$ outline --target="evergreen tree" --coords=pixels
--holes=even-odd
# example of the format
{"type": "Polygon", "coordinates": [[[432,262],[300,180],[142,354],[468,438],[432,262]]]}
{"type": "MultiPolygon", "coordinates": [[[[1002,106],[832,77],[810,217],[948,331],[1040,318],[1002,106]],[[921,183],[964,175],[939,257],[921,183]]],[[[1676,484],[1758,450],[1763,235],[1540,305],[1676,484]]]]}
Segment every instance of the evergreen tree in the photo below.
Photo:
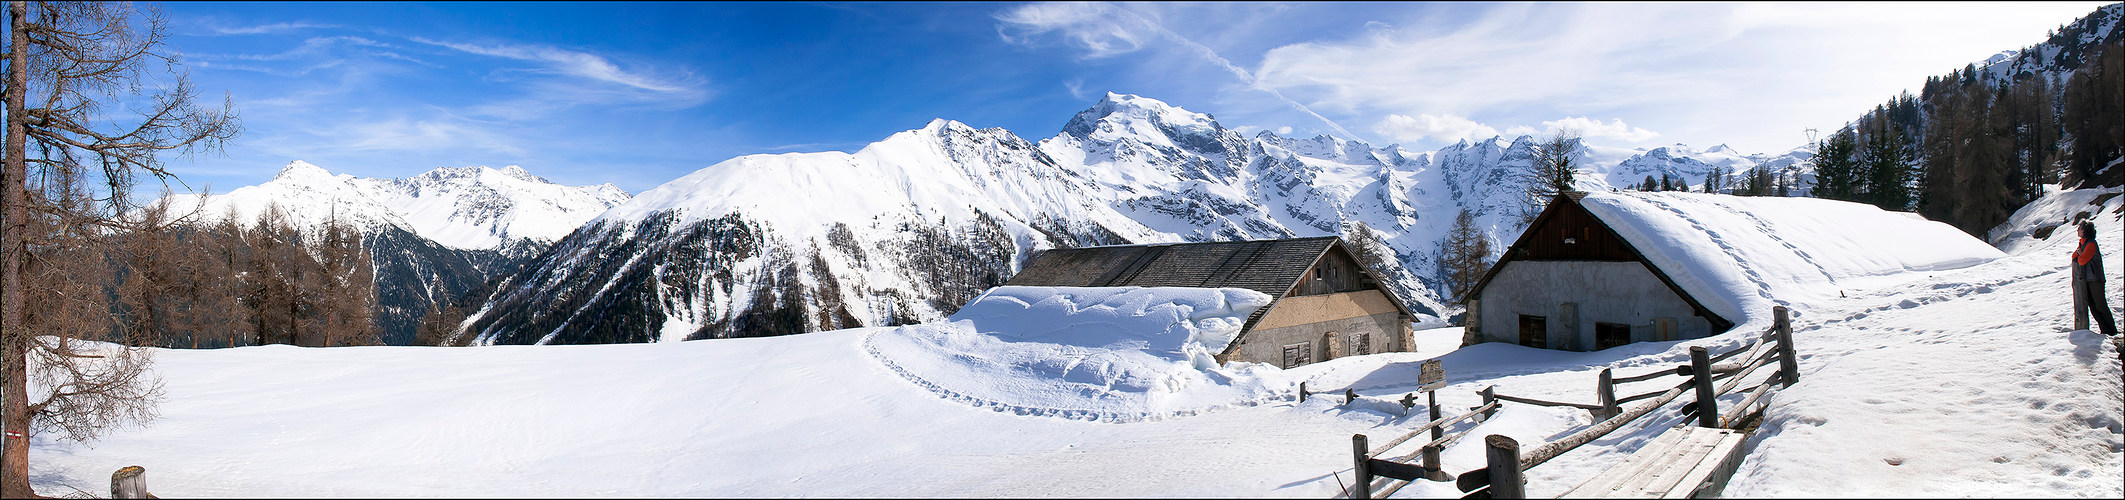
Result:
{"type": "Polygon", "coordinates": [[[1838,132],[1820,142],[1814,160],[1816,184],[1812,194],[1819,198],[1849,201],[1856,201],[1859,182],[1858,176],[1860,168],[1856,156],[1854,135],[1847,129],[1838,132]]]}
{"type": "Polygon", "coordinates": [[[1903,143],[1901,134],[1893,129],[1884,129],[1867,144],[1862,154],[1861,163],[1866,194],[1862,200],[1888,210],[1909,210],[1912,204],[1910,154],[1903,143]]]}

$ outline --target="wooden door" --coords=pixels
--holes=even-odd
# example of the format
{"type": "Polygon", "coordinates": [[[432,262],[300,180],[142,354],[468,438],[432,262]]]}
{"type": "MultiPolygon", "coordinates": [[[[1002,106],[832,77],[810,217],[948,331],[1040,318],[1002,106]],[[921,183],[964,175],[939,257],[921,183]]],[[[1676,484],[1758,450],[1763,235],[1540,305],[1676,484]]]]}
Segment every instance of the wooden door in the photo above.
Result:
{"type": "Polygon", "coordinates": [[[1519,315],[1520,345],[1541,348],[1547,348],[1546,333],[1546,317],[1529,315],[1519,315]]]}

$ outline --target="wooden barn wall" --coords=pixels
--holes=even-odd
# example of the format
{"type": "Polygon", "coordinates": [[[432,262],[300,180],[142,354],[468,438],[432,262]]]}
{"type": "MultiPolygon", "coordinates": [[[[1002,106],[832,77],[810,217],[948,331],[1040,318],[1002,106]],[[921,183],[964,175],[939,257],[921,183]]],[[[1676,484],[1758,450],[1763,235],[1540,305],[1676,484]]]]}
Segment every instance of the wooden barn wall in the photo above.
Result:
{"type": "Polygon", "coordinates": [[[1515,257],[1521,259],[1542,260],[1630,261],[1635,259],[1625,242],[1577,203],[1560,204],[1555,213],[1541,221],[1531,229],[1533,236],[1515,257]]]}
{"type": "Polygon", "coordinates": [[[1307,271],[1300,282],[1288,296],[1299,296],[1318,295],[1356,291],[1376,288],[1365,276],[1354,259],[1339,247],[1329,250],[1317,265],[1307,271]]]}

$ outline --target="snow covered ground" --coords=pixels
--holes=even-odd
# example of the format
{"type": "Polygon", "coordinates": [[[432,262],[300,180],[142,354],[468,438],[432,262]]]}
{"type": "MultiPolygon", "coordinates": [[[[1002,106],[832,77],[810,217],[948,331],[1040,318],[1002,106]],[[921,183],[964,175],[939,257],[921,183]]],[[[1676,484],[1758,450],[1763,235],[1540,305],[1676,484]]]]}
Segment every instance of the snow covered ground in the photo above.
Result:
{"type": "MultiPolygon", "coordinates": [[[[793,336],[625,345],[300,348],[277,346],[155,352],[169,398],[158,421],[85,445],[38,436],[31,449],[33,483],[47,496],[102,489],[111,471],[126,465],[146,466],[150,491],[166,496],[1331,496],[1349,481],[1351,433],[1390,438],[1428,419],[1390,402],[1413,385],[1418,363],[1436,356],[1448,371],[1440,402],[1449,409],[1472,407],[1484,386],[1523,397],[1590,402],[1598,369],[1637,374],[1681,362],[1690,344],[1732,349],[1765,325],[1753,320],[1727,335],[1687,342],[1642,343],[1586,354],[1487,343],[1457,350],[1459,329],[1420,330],[1416,352],[1358,356],[1284,370],[1252,365],[1202,366],[1195,354],[1220,348],[1221,325],[1252,310],[1244,294],[1139,290],[1135,296],[1061,296],[1053,290],[997,290],[948,322],[910,327],[854,329],[793,336]],[[1291,387],[1301,380],[1315,391],[1354,387],[1366,397],[1350,405],[1331,395],[1297,402],[1291,387]],[[1137,323],[1149,336],[1097,336],[1101,322],[1137,323]],[[1142,387],[1138,392],[1093,390],[1113,386],[1142,387]]],[[[2075,235],[2059,230],[2046,241],[2015,244],[2008,256],[1963,269],[1903,272],[1793,298],[1801,381],[1771,398],[1771,407],[1727,493],[1731,496],[2125,496],[2125,388],[2114,343],[2070,328],[2066,263],[2075,235]]],[[[1560,494],[1681,420],[1672,407],[1529,471],[1529,495],[1560,494]]],[[[1508,404],[1472,435],[1505,434],[1531,446],[1592,423],[1584,411],[1508,404]]],[[[2098,214],[2113,306],[2121,294],[2120,196],[2111,198],[2098,214]]],[[[1448,470],[1482,467],[1480,440],[1468,439],[1443,453],[1448,470]]],[[[1451,485],[1420,482],[1399,491],[1402,497],[1457,496],[1451,485]]]]}

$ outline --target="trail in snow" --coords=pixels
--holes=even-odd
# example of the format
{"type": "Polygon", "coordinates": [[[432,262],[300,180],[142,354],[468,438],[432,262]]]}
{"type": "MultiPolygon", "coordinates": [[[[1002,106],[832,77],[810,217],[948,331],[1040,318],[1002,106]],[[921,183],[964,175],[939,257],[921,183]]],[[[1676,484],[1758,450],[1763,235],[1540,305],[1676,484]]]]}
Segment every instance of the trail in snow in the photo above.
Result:
{"type": "Polygon", "coordinates": [[[1790,303],[1773,296],[1771,286],[1757,269],[1745,259],[1741,258],[1738,250],[1716,231],[1702,222],[1670,204],[1655,197],[1646,196],[1639,199],[1671,213],[1687,222],[1690,226],[1706,236],[1724,252],[1727,256],[1743,273],[1746,279],[1755,285],[1757,295],[1776,304],[1791,307],[1790,303]]]}

